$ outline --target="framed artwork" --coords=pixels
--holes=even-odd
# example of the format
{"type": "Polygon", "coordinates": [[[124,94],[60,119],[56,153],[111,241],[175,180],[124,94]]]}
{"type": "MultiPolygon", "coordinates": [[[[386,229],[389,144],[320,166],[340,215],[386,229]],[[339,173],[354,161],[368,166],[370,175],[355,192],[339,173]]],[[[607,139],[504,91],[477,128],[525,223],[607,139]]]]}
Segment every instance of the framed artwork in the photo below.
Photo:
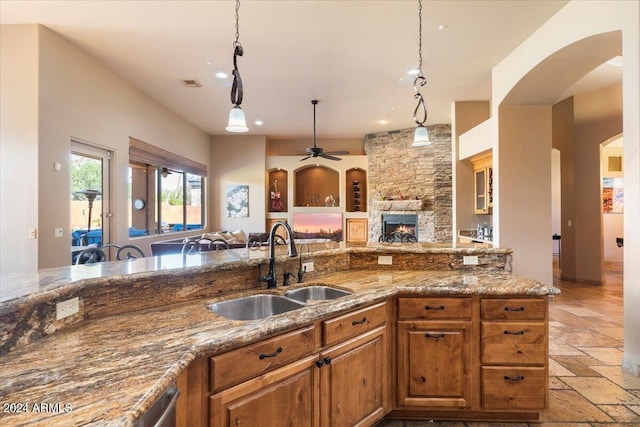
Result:
{"type": "Polygon", "coordinates": [[[296,238],[305,239],[311,239],[326,238],[335,241],[342,241],[342,213],[294,213],[293,218],[293,230],[296,238]]]}
{"type": "Polygon", "coordinates": [[[227,185],[226,190],[227,217],[232,218],[249,217],[249,185],[227,185]]]}
{"type": "Polygon", "coordinates": [[[623,213],[624,209],[623,180],[623,178],[603,178],[602,195],[603,213],[623,213]]]}

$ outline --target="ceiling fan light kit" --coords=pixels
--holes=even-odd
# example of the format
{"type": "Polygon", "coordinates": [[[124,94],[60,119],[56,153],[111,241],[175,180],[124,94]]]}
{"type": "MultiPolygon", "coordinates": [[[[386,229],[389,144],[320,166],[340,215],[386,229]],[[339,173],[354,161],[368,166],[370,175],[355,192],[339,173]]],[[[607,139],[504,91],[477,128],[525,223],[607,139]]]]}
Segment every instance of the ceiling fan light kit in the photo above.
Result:
{"type": "Polygon", "coordinates": [[[418,100],[413,116],[414,122],[418,125],[414,133],[414,139],[412,145],[413,147],[427,146],[431,144],[427,130],[424,124],[427,119],[427,110],[423,97],[418,88],[425,85],[427,81],[423,76],[422,69],[422,0],[418,0],[419,6],[419,63],[417,75],[414,81],[414,87],[415,93],[414,98],[418,100]],[[421,109],[423,116],[420,120],[418,116],[421,109]]]}
{"type": "Polygon", "coordinates": [[[234,69],[233,72],[233,82],[231,90],[231,101],[234,105],[229,114],[228,126],[226,128],[227,131],[232,132],[246,132],[249,130],[246,124],[245,114],[244,113],[240,106],[243,99],[243,87],[241,78],[237,63],[237,56],[243,56],[243,48],[239,40],[239,15],[240,1],[236,0],[235,17],[236,38],[233,44],[234,49],[233,60],[234,69]]]}
{"type": "Polygon", "coordinates": [[[305,149],[307,155],[299,160],[303,161],[310,158],[314,158],[321,157],[330,160],[339,161],[343,159],[336,157],[334,155],[344,155],[350,153],[347,151],[334,151],[325,153],[322,148],[317,146],[316,141],[316,106],[319,101],[317,100],[312,100],[311,102],[313,106],[313,146],[305,149]]]}

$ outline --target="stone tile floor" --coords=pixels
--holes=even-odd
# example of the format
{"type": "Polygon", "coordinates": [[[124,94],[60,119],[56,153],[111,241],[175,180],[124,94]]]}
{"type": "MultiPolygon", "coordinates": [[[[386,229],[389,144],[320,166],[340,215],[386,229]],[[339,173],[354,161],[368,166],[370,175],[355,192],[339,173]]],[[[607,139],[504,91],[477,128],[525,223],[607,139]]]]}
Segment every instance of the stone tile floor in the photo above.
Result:
{"type": "Polygon", "coordinates": [[[607,264],[606,284],[601,286],[581,284],[560,280],[557,269],[554,276],[554,284],[562,290],[562,294],[555,297],[550,306],[550,389],[549,410],[541,415],[541,423],[440,422],[384,420],[375,427],[600,427],[640,427],[640,378],[627,373],[621,370],[623,339],[622,265],[617,264],[607,264]]]}

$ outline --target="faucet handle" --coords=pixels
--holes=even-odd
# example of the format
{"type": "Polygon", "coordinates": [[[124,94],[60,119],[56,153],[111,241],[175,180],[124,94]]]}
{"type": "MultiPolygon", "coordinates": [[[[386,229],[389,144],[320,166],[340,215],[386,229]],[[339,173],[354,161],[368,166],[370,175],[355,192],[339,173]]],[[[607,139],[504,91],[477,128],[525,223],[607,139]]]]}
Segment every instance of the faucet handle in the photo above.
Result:
{"type": "Polygon", "coordinates": [[[292,273],[290,272],[286,272],[285,271],[284,276],[283,286],[289,286],[290,284],[290,278],[296,276],[292,273]]]}

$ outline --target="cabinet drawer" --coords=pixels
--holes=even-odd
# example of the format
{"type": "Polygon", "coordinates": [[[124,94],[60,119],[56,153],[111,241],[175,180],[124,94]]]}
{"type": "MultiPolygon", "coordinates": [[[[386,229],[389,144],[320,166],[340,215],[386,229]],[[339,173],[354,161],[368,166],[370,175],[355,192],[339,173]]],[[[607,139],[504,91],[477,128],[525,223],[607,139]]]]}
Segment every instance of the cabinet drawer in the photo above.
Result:
{"type": "Polygon", "coordinates": [[[501,367],[482,367],[482,404],[485,409],[546,409],[547,372],[546,368],[528,367],[517,368],[501,367]]]}
{"type": "Polygon", "coordinates": [[[472,302],[471,298],[398,298],[398,319],[417,319],[436,320],[445,319],[466,320],[471,319],[472,311],[472,302]]]}
{"type": "Polygon", "coordinates": [[[528,298],[517,299],[513,298],[505,299],[493,299],[485,298],[481,300],[481,315],[483,320],[545,320],[547,317],[547,298],[528,298]]]}
{"type": "Polygon", "coordinates": [[[529,365],[545,365],[547,361],[547,329],[545,323],[505,322],[482,322],[481,331],[482,354],[481,358],[482,364],[506,364],[529,365]]]}
{"type": "Polygon", "coordinates": [[[308,327],[262,341],[222,354],[211,357],[210,362],[211,372],[210,377],[212,392],[218,391],[299,359],[315,351],[315,326],[308,327]]]}
{"type": "Polygon", "coordinates": [[[359,335],[385,323],[387,315],[386,312],[386,303],[381,303],[346,314],[323,322],[324,326],[324,345],[328,346],[359,335]]]}

